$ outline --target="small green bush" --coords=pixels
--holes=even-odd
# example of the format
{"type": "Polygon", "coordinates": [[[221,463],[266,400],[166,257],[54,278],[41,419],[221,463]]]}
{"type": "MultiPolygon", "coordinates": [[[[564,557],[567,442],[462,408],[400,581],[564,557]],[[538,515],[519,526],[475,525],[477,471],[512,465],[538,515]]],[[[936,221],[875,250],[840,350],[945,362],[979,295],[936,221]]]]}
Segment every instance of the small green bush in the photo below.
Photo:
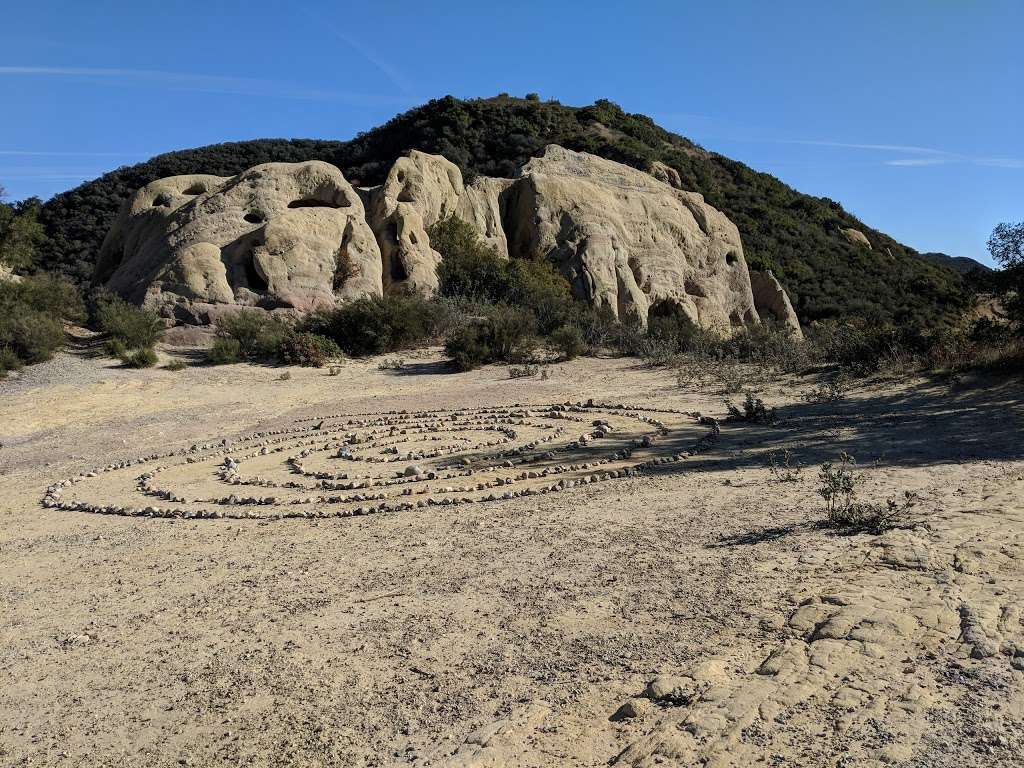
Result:
{"type": "Polygon", "coordinates": [[[239,310],[219,318],[216,323],[217,331],[219,337],[233,339],[239,343],[240,357],[256,360],[268,360],[278,357],[283,346],[294,331],[286,321],[259,310],[239,310]]]}
{"type": "Polygon", "coordinates": [[[472,370],[492,360],[493,354],[490,344],[490,328],[487,319],[475,319],[458,329],[446,340],[444,349],[446,355],[450,358],[455,369],[459,371],[467,371],[472,370]]]}
{"type": "Polygon", "coordinates": [[[103,347],[104,352],[108,357],[115,358],[122,358],[128,355],[129,352],[128,348],[120,338],[109,338],[104,342],[103,347]]]}
{"type": "Polygon", "coordinates": [[[571,360],[583,354],[587,350],[582,331],[574,325],[566,325],[558,328],[552,332],[548,340],[551,347],[560,355],[563,360],[571,360]]]}
{"type": "Polygon", "coordinates": [[[500,300],[513,306],[528,308],[536,318],[538,332],[545,335],[568,323],[578,311],[578,304],[574,301],[569,282],[548,260],[514,259],[506,263],[508,286],[506,293],[500,300]]]}
{"type": "Polygon", "coordinates": [[[40,273],[23,279],[14,289],[18,295],[19,301],[30,306],[36,310],[73,323],[83,322],[86,318],[85,303],[79,290],[67,278],[46,273],[40,273]]]}
{"type": "Polygon", "coordinates": [[[183,370],[188,367],[184,361],[180,359],[173,359],[167,363],[164,367],[165,370],[176,372],[183,370]]]}
{"type": "Polygon", "coordinates": [[[508,293],[509,285],[506,263],[493,247],[485,245],[471,225],[452,215],[433,224],[427,231],[431,247],[443,257],[437,269],[440,295],[450,297],[460,297],[492,303],[505,299],[508,293]]]}
{"type": "Polygon", "coordinates": [[[857,489],[863,482],[863,476],[854,472],[855,459],[844,451],[840,455],[838,465],[828,461],[822,465],[819,477],[821,484],[817,493],[825,500],[825,526],[842,529],[852,532],[865,532],[879,534],[892,529],[909,525],[911,512],[919,500],[917,494],[905,490],[901,502],[891,497],[884,505],[859,501],[857,497],[857,489]]]}
{"type": "Polygon", "coordinates": [[[445,342],[445,352],[452,360],[454,367],[461,371],[471,370],[484,364],[497,361],[518,362],[529,359],[536,343],[536,321],[531,313],[516,308],[498,305],[487,317],[475,318],[458,329],[445,342]]]}
{"type": "Polygon", "coordinates": [[[446,297],[456,297],[489,304],[506,304],[530,309],[536,319],[539,332],[546,334],[565,324],[572,312],[574,303],[569,283],[549,261],[528,259],[502,259],[494,248],[483,243],[473,227],[453,215],[436,223],[427,230],[431,246],[443,257],[438,267],[439,293],[446,297]]]}
{"type": "Polygon", "coordinates": [[[8,372],[18,370],[24,366],[24,362],[10,347],[0,347],[0,378],[3,378],[8,372]]]}
{"type": "Polygon", "coordinates": [[[383,297],[364,297],[334,309],[318,311],[309,316],[302,325],[302,330],[324,336],[336,342],[343,352],[358,357],[376,355],[414,347],[434,340],[439,326],[445,321],[446,309],[444,305],[415,294],[396,294],[383,297]]]}
{"type": "Polygon", "coordinates": [[[737,421],[743,421],[760,424],[774,424],[777,420],[777,413],[775,408],[768,408],[761,398],[755,396],[753,392],[746,392],[742,410],[727,400],[726,405],[730,420],[737,421]]]}
{"type": "Polygon", "coordinates": [[[489,344],[491,348],[494,360],[513,362],[521,361],[530,357],[536,345],[537,321],[531,312],[519,308],[500,305],[494,308],[487,319],[490,331],[489,344]]]}
{"type": "Polygon", "coordinates": [[[330,361],[342,357],[343,353],[339,346],[332,340],[324,336],[306,332],[291,333],[283,339],[279,351],[280,360],[286,364],[322,368],[330,361]]]}
{"type": "Polygon", "coordinates": [[[148,349],[153,347],[163,334],[164,324],[156,313],[136,306],[117,296],[111,295],[103,295],[95,302],[95,322],[98,329],[121,343],[128,349],[148,349]]]}
{"type": "Polygon", "coordinates": [[[158,357],[152,348],[142,348],[130,352],[123,357],[122,361],[126,367],[133,368],[147,368],[155,366],[158,361],[158,357]]]}
{"type": "Polygon", "coordinates": [[[237,339],[224,337],[215,339],[212,345],[206,354],[206,358],[209,363],[215,365],[220,365],[237,363],[242,361],[243,357],[241,345],[237,339]]]}
{"type": "Polygon", "coordinates": [[[84,306],[80,294],[66,279],[42,274],[24,278],[19,282],[0,282],[0,349],[6,349],[4,370],[12,370],[20,366],[13,363],[14,357],[22,364],[38,363],[49,359],[65,343],[64,320],[75,322],[84,319],[84,306]]]}
{"type": "Polygon", "coordinates": [[[62,347],[65,340],[63,325],[59,317],[29,308],[25,305],[20,305],[13,317],[4,318],[0,323],[0,346],[9,348],[23,361],[28,364],[38,363],[50,359],[55,352],[62,347]]]}

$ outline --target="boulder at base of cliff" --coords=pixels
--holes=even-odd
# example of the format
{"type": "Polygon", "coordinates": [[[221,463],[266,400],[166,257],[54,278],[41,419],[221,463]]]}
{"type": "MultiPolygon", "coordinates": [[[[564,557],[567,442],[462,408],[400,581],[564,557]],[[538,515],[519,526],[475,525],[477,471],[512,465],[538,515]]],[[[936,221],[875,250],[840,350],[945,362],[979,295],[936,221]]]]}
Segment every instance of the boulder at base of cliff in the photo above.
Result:
{"type": "Polygon", "coordinates": [[[787,293],[771,271],[750,270],[750,278],[755,307],[762,321],[773,320],[786,326],[791,329],[797,338],[804,338],[798,318],[787,293]]]}

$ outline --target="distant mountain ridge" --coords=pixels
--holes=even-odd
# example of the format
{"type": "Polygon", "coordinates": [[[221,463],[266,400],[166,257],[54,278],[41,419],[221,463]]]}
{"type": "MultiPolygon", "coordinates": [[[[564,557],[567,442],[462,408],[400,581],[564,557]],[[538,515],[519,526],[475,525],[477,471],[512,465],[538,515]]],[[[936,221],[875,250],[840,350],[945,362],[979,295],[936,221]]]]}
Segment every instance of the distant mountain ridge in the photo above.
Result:
{"type": "Polygon", "coordinates": [[[987,273],[994,271],[992,268],[970,257],[954,256],[939,252],[929,252],[920,254],[923,258],[952,270],[960,274],[965,275],[975,272],[987,273]]]}
{"type": "Polygon", "coordinates": [[[468,180],[479,174],[508,177],[550,143],[597,155],[645,170],[677,173],[681,188],[702,193],[709,204],[724,212],[739,228],[750,267],[772,270],[787,289],[802,321],[857,316],[873,321],[935,324],[967,305],[968,295],[960,274],[949,265],[937,263],[858,220],[834,201],[801,194],[769,175],[758,172],[657,126],[648,116],[627,113],[610,101],[600,100],[584,108],[503,95],[488,99],[461,100],[448,96],[413,109],[349,141],[267,139],[214,145],[164,154],[142,163],[116,170],[48,200],[40,214],[48,235],[40,260],[43,267],[59,270],[83,283],[90,281],[101,243],[123,203],[136,189],[154,180],[174,175],[200,173],[229,176],[263,162],[294,162],[317,159],[337,165],[354,185],[379,185],[396,158],[412,149],[442,155],[459,166],[468,180]],[[863,233],[871,247],[856,247],[841,232],[852,227],[863,233]]]}

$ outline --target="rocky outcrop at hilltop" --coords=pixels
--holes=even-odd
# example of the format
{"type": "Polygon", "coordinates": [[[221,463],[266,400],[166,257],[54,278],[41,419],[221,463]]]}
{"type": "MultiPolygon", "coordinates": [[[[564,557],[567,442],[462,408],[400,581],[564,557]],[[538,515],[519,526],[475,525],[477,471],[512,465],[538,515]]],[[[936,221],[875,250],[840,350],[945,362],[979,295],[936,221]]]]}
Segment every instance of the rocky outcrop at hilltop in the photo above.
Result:
{"type": "MultiPolygon", "coordinates": [[[[436,267],[442,257],[431,247],[427,229],[439,220],[454,215],[468,222],[504,258],[548,258],[568,278],[577,297],[644,323],[651,312],[681,312],[699,326],[722,331],[759,322],[759,309],[736,226],[698,194],[675,188],[677,177],[660,181],[652,175],[602,158],[550,145],[543,156],[529,161],[513,180],[480,177],[466,184],[458,167],[443,157],[413,151],[395,163],[381,187],[354,189],[335,166],[320,162],[262,164],[234,177],[184,176],[161,179],[140,189],[128,200],[103,244],[96,280],[113,291],[185,322],[208,322],[232,305],[305,311],[361,296],[411,289],[429,293],[437,289],[436,267]]],[[[798,329],[789,300],[776,281],[763,303],[766,310],[798,329]]]]}

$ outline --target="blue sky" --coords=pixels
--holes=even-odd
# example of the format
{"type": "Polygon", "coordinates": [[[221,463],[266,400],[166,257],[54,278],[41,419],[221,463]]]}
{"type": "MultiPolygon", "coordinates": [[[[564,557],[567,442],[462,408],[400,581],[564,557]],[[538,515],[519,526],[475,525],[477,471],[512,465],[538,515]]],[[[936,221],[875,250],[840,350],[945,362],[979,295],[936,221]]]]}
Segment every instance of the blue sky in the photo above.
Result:
{"type": "Polygon", "coordinates": [[[104,172],[168,150],[257,137],[348,138],[409,107],[448,93],[464,97],[534,92],[575,106],[604,97],[726,155],[777,176],[803,192],[836,198],[867,223],[914,247],[988,260],[983,243],[997,221],[1024,219],[1024,0],[888,0],[660,2],[432,2],[240,2],[40,0],[5,7],[0,36],[0,182],[12,198],[51,195],[104,172]]]}

